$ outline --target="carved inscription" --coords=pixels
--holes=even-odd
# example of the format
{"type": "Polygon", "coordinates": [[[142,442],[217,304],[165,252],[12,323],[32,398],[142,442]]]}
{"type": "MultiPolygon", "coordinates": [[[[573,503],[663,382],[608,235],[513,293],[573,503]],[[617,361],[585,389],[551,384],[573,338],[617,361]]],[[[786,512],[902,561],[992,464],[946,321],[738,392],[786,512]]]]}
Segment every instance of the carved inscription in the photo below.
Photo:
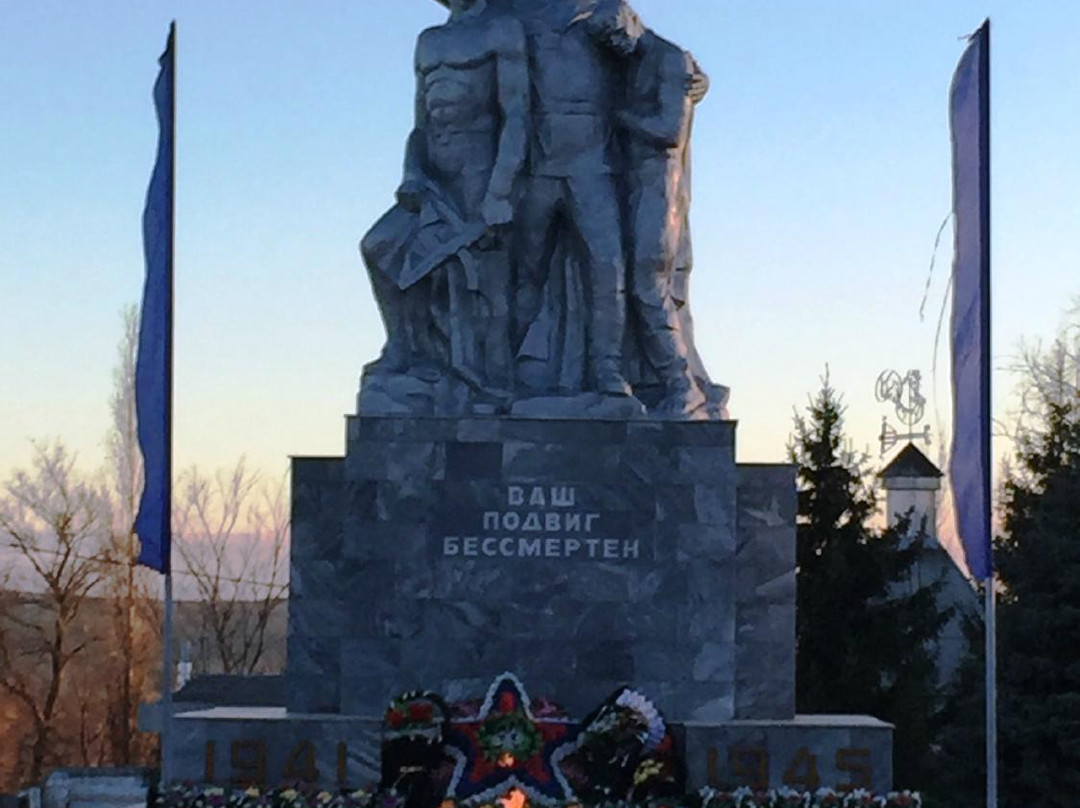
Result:
{"type": "Polygon", "coordinates": [[[836,751],[835,764],[838,771],[850,774],[850,779],[846,782],[838,784],[837,791],[849,791],[857,789],[871,789],[873,774],[870,750],[863,748],[841,748],[836,751]]]}
{"type": "MultiPolygon", "coordinates": [[[[311,740],[302,740],[290,748],[272,772],[268,764],[268,743],[262,739],[234,740],[229,746],[229,781],[235,785],[265,787],[281,783],[317,783],[322,777],[316,762],[317,744],[311,740]]],[[[716,747],[706,749],[706,782],[715,787],[746,786],[756,790],[766,790],[771,784],[772,763],[769,749],[763,746],[734,745],[726,749],[731,781],[720,773],[721,753],[716,747]]],[[[831,785],[841,792],[873,788],[873,770],[870,750],[865,748],[837,748],[834,753],[835,772],[846,777],[831,785]]],[[[783,768],[782,781],[784,785],[812,791],[831,780],[828,774],[819,772],[819,758],[806,747],[800,747],[783,768]]],[[[348,745],[340,740],[334,749],[336,783],[343,788],[347,783],[348,745]]],[[[203,780],[208,783],[217,781],[216,760],[216,741],[210,740],[205,743],[203,780]]]]}
{"type": "Polygon", "coordinates": [[[804,746],[798,750],[785,771],[783,777],[783,785],[807,791],[813,791],[817,790],[821,782],[817,767],[817,758],[804,746]]]}
{"type": "Polygon", "coordinates": [[[284,774],[284,780],[308,783],[313,783],[319,781],[319,771],[316,764],[316,751],[313,741],[307,740],[299,743],[289,754],[285,765],[284,774]]]}
{"type": "Polygon", "coordinates": [[[481,511],[476,532],[443,536],[441,548],[443,557],[481,558],[586,559],[605,561],[637,560],[642,557],[641,541],[605,536],[603,513],[580,509],[577,488],[570,486],[541,486],[509,485],[506,490],[505,509],[481,511]]]}
{"type": "Polygon", "coordinates": [[[715,787],[719,787],[721,783],[719,771],[719,755],[716,747],[709,747],[707,750],[707,762],[706,783],[710,786],[715,787]]]}
{"type": "Polygon", "coordinates": [[[230,749],[230,760],[232,768],[232,784],[242,787],[265,785],[267,778],[267,747],[265,741],[259,740],[239,740],[232,743],[230,749]]]}
{"type": "Polygon", "coordinates": [[[348,753],[347,745],[344,741],[337,744],[337,782],[339,786],[345,786],[347,782],[347,775],[348,753]]]}
{"type": "MultiPolygon", "coordinates": [[[[313,784],[320,781],[321,774],[317,764],[317,748],[315,742],[309,739],[302,740],[287,750],[280,771],[272,770],[268,764],[268,742],[264,739],[243,739],[233,741],[229,746],[229,782],[236,786],[247,787],[251,786],[264,787],[281,783],[300,783],[313,784]]],[[[209,740],[205,742],[203,781],[209,783],[217,782],[216,752],[217,748],[216,740],[209,740]]],[[[348,762],[348,745],[343,740],[336,744],[336,776],[338,785],[343,787],[347,784],[348,762]]]]}
{"type": "MultiPolygon", "coordinates": [[[[763,746],[748,746],[734,745],[727,749],[730,780],[721,776],[719,751],[714,747],[706,749],[706,782],[713,787],[744,786],[757,790],[766,790],[771,784],[771,763],[769,750],[763,746]]],[[[873,770],[870,750],[865,748],[837,748],[835,752],[835,773],[847,777],[831,784],[837,791],[847,792],[857,789],[871,789],[873,785],[873,770]]],[[[806,791],[816,791],[823,783],[829,784],[828,777],[819,772],[819,758],[806,747],[800,747],[783,768],[782,781],[783,785],[806,791]]]]}
{"type": "Polygon", "coordinates": [[[733,777],[736,783],[747,786],[757,791],[762,791],[767,789],[769,785],[769,773],[770,761],[768,748],[762,747],[746,747],[734,746],[729,749],[729,763],[733,777]]]}

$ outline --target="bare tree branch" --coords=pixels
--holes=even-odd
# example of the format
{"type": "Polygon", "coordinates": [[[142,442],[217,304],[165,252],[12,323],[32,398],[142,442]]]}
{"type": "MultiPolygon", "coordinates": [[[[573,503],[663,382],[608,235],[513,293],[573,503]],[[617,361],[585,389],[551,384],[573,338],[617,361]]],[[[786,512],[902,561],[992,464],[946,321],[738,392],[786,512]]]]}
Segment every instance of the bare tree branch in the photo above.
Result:
{"type": "Polygon", "coordinates": [[[199,636],[209,640],[221,672],[249,674],[263,669],[268,629],[273,614],[285,602],[287,566],[288,518],[284,480],[271,484],[261,482],[257,474],[249,472],[242,458],[233,469],[208,477],[193,467],[181,475],[174,533],[181,556],[194,581],[200,600],[199,636]]]}
{"type": "Polygon", "coordinates": [[[40,779],[49,756],[54,754],[58,736],[59,705],[67,683],[66,673],[72,661],[88,647],[89,639],[78,639],[73,632],[81,608],[101,581],[103,565],[94,557],[108,538],[110,515],[109,503],[101,490],[75,472],[75,459],[59,442],[48,445],[35,443],[32,471],[16,471],[0,492],[0,539],[17,550],[16,560],[23,562],[22,595],[9,597],[0,616],[0,686],[22,703],[33,719],[26,776],[31,782],[40,779]]]}
{"type": "Polygon", "coordinates": [[[137,567],[139,544],[133,529],[143,482],[143,463],[138,441],[135,395],[135,374],[139,327],[138,312],[132,305],[122,311],[122,334],[117,350],[110,401],[111,425],[105,439],[106,453],[105,477],[113,507],[113,517],[110,541],[104,552],[108,564],[104,589],[109,601],[104,640],[107,644],[110,674],[107,680],[104,719],[86,715],[81,720],[104,723],[95,738],[109,750],[108,761],[116,766],[151,762],[156,740],[137,734],[137,715],[139,703],[153,697],[160,667],[160,606],[156,597],[159,587],[156,575],[147,569],[137,567]]]}
{"type": "MultiPolygon", "coordinates": [[[[1021,444],[1038,439],[1044,435],[1051,407],[1069,404],[1074,412],[1080,412],[1080,297],[1068,313],[1056,338],[1047,346],[1041,342],[1021,343],[1018,356],[1009,368],[1020,380],[1017,388],[1016,403],[1010,415],[1013,422],[1009,436],[1021,444]]],[[[1014,468],[1012,473],[1023,473],[1014,468]]]]}

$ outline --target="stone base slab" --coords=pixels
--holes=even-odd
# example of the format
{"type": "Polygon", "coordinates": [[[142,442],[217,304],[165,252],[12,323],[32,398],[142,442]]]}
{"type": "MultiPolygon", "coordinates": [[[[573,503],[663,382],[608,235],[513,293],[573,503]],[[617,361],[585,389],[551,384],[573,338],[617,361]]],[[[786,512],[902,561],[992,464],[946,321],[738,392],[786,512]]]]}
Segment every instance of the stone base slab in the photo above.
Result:
{"type": "Polygon", "coordinates": [[[38,808],[132,808],[145,806],[149,787],[156,778],[156,773],[153,769],[140,767],[80,767],[54,770],[40,787],[26,794],[28,805],[38,808]]]}
{"type": "Polygon", "coordinates": [[[892,789],[892,725],[868,716],[828,715],[799,715],[790,721],[738,721],[720,724],[687,723],[684,727],[684,736],[688,791],[708,786],[724,789],[746,786],[759,790],[784,786],[805,790],[828,787],[842,792],[860,787],[882,794],[892,789]]]}
{"type": "MultiPolygon", "coordinates": [[[[255,785],[272,787],[286,783],[309,782],[325,788],[370,786],[379,780],[381,722],[375,719],[336,714],[289,714],[282,708],[218,708],[181,714],[175,717],[172,768],[176,780],[239,786],[255,785]]],[[[706,785],[722,788],[745,786],[761,789],[785,785],[806,790],[825,786],[837,789],[866,788],[883,794],[892,788],[892,725],[866,716],[797,716],[791,721],[737,721],[714,724],[690,723],[675,727],[686,757],[688,792],[706,785]]]]}
{"type": "Polygon", "coordinates": [[[174,717],[171,769],[176,782],[188,781],[223,785],[272,787],[297,782],[313,783],[325,788],[368,787],[378,782],[381,738],[381,720],[333,714],[290,714],[282,707],[216,707],[211,709],[178,714],[174,717]]]}

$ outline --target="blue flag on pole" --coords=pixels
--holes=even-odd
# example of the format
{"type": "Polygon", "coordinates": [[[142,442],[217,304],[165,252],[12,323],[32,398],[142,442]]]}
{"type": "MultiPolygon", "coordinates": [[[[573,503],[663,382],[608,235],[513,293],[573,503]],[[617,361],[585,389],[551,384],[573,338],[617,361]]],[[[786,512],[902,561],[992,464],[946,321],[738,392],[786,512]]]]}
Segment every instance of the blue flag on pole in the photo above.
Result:
{"type": "Polygon", "coordinates": [[[955,250],[953,273],[953,307],[951,328],[954,425],[950,470],[957,529],[970,571],[977,580],[987,580],[993,573],[991,536],[990,281],[990,129],[989,20],[972,36],[956,70],[950,93],[950,117],[952,137],[955,250]]]}
{"type": "Polygon", "coordinates": [[[159,59],[160,69],[153,93],[159,128],[157,156],[149,184],[143,216],[143,233],[146,274],[141,311],[135,384],[138,437],[144,463],[144,486],[134,527],[141,543],[139,563],[166,574],[170,572],[171,540],[171,463],[173,284],[175,61],[174,47],[175,27],[173,23],[165,51],[159,59]]]}

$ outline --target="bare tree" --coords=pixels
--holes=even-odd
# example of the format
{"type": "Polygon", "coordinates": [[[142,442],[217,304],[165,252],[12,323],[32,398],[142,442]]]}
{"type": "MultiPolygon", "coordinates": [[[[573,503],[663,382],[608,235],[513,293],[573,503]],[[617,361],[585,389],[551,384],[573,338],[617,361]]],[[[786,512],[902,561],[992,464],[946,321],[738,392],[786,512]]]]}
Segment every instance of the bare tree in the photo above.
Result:
{"type": "MultiPolygon", "coordinates": [[[[1056,338],[1048,345],[1038,342],[1021,344],[1018,358],[1009,369],[1020,379],[1017,389],[1017,403],[1011,414],[1012,426],[1006,431],[1009,437],[1021,443],[1042,437],[1049,422],[1049,411],[1052,405],[1069,404],[1076,411],[1080,411],[1080,297],[1066,316],[1056,338]]],[[[1021,471],[1009,468],[1014,474],[1021,471]]]]}
{"type": "Polygon", "coordinates": [[[1021,412],[1043,421],[1046,405],[1050,402],[1059,403],[1080,401],[1080,302],[1072,310],[1057,336],[1047,348],[1039,344],[1022,346],[1020,369],[1025,375],[1022,391],[1022,401],[1021,412]]]}
{"type": "Polygon", "coordinates": [[[105,473],[114,516],[106,555],[109,562],[104,588],[108,600],[109,618],[105,638],[109,645],[109,661],[115,672],[107,680],[107,738],[110,762],[121,765],[148,762],[153,739],[136,736],[137,712],[140,701],[150,697],[160,644],[160,610],[154,594],[158,586],[153,573],[137,568],[139,545],[133,529],[143,482],[143,464],[138,442],[135,396],[135,373],[139,327],[138,313],[134,306],[127,306],[122,313],[123,329],[113,373],[113,387],[110,399],[111,426],[105,440],[107,460],[105,473]]]}
{"type": "MultiPolygon", "coordinates": [[[[22,768],[19,761],[23,738],[23,721],[17,700],[5,689],[0,686],[0,792],[11,792],[17,790],[21,785],[22,768]]],[[[11,566],[6,563],[9,557],[6,551],[0,553],[0,557],[3,561],[0,567],[0,644],[4,644],[7,639],[3,631],[6,616],[9,612],[18,595],[10,589],[11,566]]]]}
{"type": "Polygon", "coordinates": [[[0,694],[0,790],[7,793],[17,790],[21,784],[19,777],[19,748],[21,737],[18,728],[18,711],[10,696],[6,694],[0,694]]]}
{"type": "Polygon", "coordinates": [[[139,323],[138,312],[134,306],[126,306],[121,314],[123,331],[117,350],[117,360],[113,370],[113,386],[110,401],[111,426],[106,438],[107,466],[106,472],[113,497],[118,531],[133,537],[132,530],[143,482],[143,464],[138,442],[135,390],[135,373],[138,343],[139,323]]]}
{"type": "Polygon", "coordinates": [[[208,477],[192,467],[179,480],[174,532],[180,554],[199,594],[199,631],[210,643],[221,672],[228,674],[248,674],[266,670],[268,630],[272,617],[285,601],[287,586],[288,516],[284,480],[269,485],[261,483],[257,474],[247,471],[243,457],[232,470],[208,477]]]}
{"type": "Polygon", "coordinates": [[[87,647],[91,639],[78,631],[76,621],[82,608],[101,581],[102,566],[97,555],[109,536],[110,512],[107,499],[99,488],[81,478],[74,468],[74,459],[59,442],[49,445],[35,445],[32,471],[16,471],[0,493],[0,538],[14,553],[13,584],[23,591],[7,599],[0,617],[0,689],[12,696],[30,720],[29,751],[25,774],[30,782],[40,779],[47,761],[56,754],[61,737],[57,723],[69,666],[87,647]]]}

